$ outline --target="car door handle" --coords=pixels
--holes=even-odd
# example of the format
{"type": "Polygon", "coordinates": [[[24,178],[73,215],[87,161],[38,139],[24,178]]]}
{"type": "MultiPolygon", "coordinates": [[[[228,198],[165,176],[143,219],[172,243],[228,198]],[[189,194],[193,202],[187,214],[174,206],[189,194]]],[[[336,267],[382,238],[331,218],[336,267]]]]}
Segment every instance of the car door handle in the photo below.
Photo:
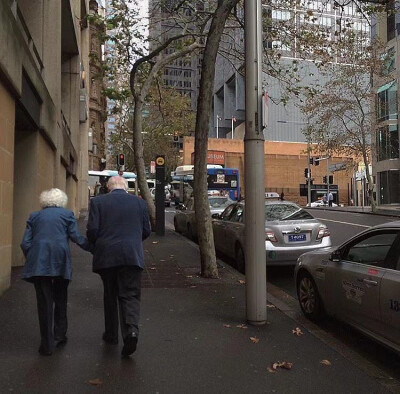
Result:
{"type": "Polygon", "coordinates": [[[370,285],[377,286],[378,284],[378,282],[374,280],[368,279],[362,279],[362,283],[363,282],[370,285]]]}

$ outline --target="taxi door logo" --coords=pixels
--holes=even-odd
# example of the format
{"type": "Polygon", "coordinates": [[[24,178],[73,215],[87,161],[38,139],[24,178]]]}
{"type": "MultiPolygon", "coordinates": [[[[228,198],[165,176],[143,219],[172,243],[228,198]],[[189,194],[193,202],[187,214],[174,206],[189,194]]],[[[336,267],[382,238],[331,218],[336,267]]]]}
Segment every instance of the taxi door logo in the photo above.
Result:
{"type": "Polygon", "coordinates": [[[156,160],[156,164],[159,166],[163,166],[165,162],[164,158],[162,157],[157,157],[156,160]]]}

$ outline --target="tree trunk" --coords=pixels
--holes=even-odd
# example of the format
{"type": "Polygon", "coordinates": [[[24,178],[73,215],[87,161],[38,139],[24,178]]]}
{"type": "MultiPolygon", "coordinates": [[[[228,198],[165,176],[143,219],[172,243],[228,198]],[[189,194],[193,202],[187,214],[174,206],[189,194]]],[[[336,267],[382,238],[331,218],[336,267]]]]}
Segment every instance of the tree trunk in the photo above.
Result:
{"type": "Polygon", "coordinates": [[[372,212],[376,212],[376,202],[373,195],[373,186],[374,188],[373,178],[370,173],[368,162],[367,162],[364,157],[365,168],[366,172],[366,176],[368,180],[368,196],[369,202],[371,206],[371,210],[372,212]]]}
{"type": "Polygon", "coordinates": [[[220,40],[225,26],[226,21],[234,5],[238,4],[238,0],[219,0],[217,8],[213,16],[207,38],[202,64],[202,70],[197,108],[195,135],[194,194],[195,214],[201,261],[201,276],[209,278],[218,278],[218,272],[215,251],[211,217],[207,194],[207,160],[209,121],[212,105],[212,101],[214,84],[215,68],[215,64],[220,40]]]}
{"type": "Polygon", "coordinates": [[[133,140],[132,144],[134,152],[134,160],[136,169],[136,173],[138,181],[138,185],[141,193],[142,198],[147,202],[151,222],[153,230],[155,227],[155,207],[154,202],[150,193],[148,185],[146,180],[145,165],[143,155],[142,121],[143,102],[140,96],[134,96],[134,107],[133,130],[133,140]]]}

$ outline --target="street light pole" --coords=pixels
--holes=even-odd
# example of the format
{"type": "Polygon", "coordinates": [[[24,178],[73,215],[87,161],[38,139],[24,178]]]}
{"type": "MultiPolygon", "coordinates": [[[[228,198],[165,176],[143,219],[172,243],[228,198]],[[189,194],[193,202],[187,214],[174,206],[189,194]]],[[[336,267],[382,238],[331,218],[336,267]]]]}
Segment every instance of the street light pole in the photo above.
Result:
{"type": "Polygon", "coordinates": [[[262,128],[262,87],[261,80],[262,58],[262,49],[261,20],[262,10],[261,0],[245,0],[245,7],[245,129],[244,145],[245,151],[245,199],[246,203],[245,222],[245,252],[246,286],[246,308],[247,320],[250,324],[259,325],[265,324],[267,316],[266,305],[266,263],[265,240],[265,181],[264,150],[264,136],[262,128]]]}
{"type": "Polygon", "coordinates": [[[231,128],[231,139],[235,138],[234,137],[234,123],[236,120],[236,118],[234,117],[232,117],[231,128]]]}
{"type": "Polygon", "coordinates": [[[216,137],[218,140],[219,136],[219,115],[217,115],[216,122],[216,137]]]}
{"type": "Polygon", "coordinates": [[[307,199],[307,203],[311,205],[311,176],[310,157],[310,143],[308,139],[307,144],[307,162],[308,160],[307,166],[308,170],[307,183],[307,192],[308,190],[307,199]]]}

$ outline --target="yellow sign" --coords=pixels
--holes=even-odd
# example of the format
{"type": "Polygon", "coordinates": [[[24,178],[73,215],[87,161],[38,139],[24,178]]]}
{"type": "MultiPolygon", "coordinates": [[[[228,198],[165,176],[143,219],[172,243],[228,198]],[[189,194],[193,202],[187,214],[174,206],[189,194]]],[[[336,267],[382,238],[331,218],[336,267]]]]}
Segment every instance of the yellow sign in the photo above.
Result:
{"type": "Polygon", "coordinates": [[[164,158],[162,157],[157,157],[156,160],[156,164],[159,166],[163,166],[165,162],[164,158]]]}

